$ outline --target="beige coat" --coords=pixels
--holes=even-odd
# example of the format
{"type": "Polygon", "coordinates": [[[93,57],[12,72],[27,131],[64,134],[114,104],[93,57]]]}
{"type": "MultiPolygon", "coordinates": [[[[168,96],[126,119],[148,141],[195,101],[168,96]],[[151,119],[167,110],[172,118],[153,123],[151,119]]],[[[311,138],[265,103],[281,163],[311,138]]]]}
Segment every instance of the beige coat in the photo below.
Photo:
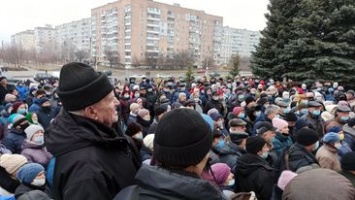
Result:
{"type": "Polygon", "coordinates": [[[325,144],[320,148],[319,148],[316,154],[316,158],[321,168],[332,169],[330,170],[340,171],[341,169],[340,161],[338,156],[337,153],[337,149],[334,147],[327,144],[325,144]]]}

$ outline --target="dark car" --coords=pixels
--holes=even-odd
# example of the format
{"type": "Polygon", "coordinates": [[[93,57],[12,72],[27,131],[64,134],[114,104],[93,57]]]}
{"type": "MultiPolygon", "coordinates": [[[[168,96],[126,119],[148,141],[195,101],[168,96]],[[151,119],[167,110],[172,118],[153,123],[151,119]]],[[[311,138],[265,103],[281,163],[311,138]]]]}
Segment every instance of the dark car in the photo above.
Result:
{"type": "Polygon", "coordinates": [[[52,75],[47,73],[36,73],[38,74],[34,75],[34,80],[38,82],[40,82],[42,80],[46,80],[50,82],[52,82],[57,78],[52,75]]]}

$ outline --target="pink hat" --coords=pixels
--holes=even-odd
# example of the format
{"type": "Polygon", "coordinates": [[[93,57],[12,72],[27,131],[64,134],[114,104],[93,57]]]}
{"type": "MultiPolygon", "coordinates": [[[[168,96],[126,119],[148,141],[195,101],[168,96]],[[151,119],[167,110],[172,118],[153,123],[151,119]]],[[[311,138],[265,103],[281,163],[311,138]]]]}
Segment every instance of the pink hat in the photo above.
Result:
{"type": "Polygon", "coordinates": [[[282,119],[278,118],[274,118],[272,121],[273,127],[275,127],[277,132],[278,131],[279,131],[285,127],[288,126],[288,122],[282,119]]]}
{"type": "Polygon", "coordinates": [[[238,115],[239,115],[240,112],[244,111],[244,108],[242,107],[234,107],[233,110],[233,114],[238,115]]]}
{"type": "Polygon", "coordinates": [[[215,178],[215,182],[219,185],[223,185],[226,181],[228,177],[231,172],[231,169],[227,164],[223,163],[216,163],[211,166],[211,169],[213,173],[215,178]]]}
{"type": "Polygon", "coordinates": [[[286,170],[282,172],[278,180],[277,186],[282,190],[284,190],[287,185],[292,179],[298,175],[298,174],[291,171],[286,170]]]}

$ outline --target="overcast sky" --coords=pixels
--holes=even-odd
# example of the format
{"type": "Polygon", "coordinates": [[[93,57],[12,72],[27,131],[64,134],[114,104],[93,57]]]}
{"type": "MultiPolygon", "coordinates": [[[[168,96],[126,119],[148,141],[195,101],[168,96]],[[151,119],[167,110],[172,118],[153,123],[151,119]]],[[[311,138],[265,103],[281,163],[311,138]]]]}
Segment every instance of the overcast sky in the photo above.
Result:
{"type": "MultiPolygon", "coordinates": [[[[1,0],[0,11],[0,41],[5,40],[3,41],[9,42],[12,34],[39,26],[43,26],[46,24],[50,24],[54,26],[65,23],[89,17],[91,16],[91,9],[114,1],[116,0],[1,0]]],[[[156,0],[156,1],[170,4],[179,3],[181,7],[191,8],[199,10],[203,10],[207,13],[224,17],[224,26],[228,26],[236,28],[240,28],[252,30],[262,30],[266,25],[266,21],[264,15],[267,11],[267,5],[270,0],[156,0]]]]}

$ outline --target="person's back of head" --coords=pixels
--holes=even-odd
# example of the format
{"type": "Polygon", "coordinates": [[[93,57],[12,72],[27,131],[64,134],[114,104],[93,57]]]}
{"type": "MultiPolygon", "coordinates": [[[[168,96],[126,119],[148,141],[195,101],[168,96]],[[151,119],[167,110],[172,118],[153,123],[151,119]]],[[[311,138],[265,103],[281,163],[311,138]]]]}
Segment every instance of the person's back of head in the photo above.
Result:
{"type": "Polygon", "coordinates": [[[319,138],[316,131],[307,127],[304,127],[297,132],[296,138],[296,142],[301,145],[303,146],[310,151],[314,151],[318,149],[319,145],[319,138]]]}
{"type": "MultiPolygon", "coordinates": [[[[169,169],[171,168],[184,170],[189,167],[198,165],[202,163],[203,168],[207,161],[207,155],[212,145],[212,133],[210,127],[198,112],[190,109],[177,109],[169,112],[164,115],[159,122],[155,133],[154,144],[154,155],[161,167],[169,169]]],[[[202,172],[201,168],[193,172],[198,175],[202,172]]]]}

